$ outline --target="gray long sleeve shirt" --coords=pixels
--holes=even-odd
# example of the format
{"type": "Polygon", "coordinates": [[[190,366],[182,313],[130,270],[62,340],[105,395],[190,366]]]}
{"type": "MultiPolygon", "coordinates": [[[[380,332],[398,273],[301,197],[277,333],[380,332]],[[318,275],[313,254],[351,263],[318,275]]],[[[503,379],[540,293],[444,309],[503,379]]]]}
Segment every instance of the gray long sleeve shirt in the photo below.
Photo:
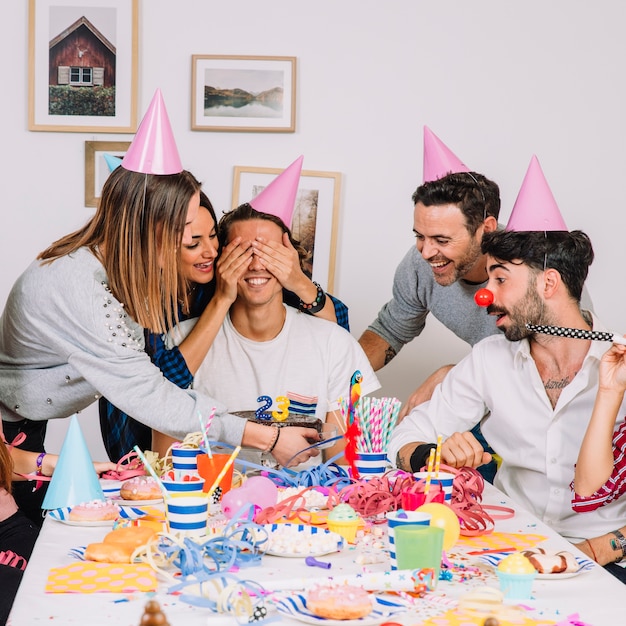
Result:
{"type": "Polygon", "coordinates": [[[494,317],[487,315],[486,309],[475,305],[474,296],[477,290],[485,286],[487,281],[480,284],[471,284],[461,279],[448,286],[441,286],[435,281],[432,269],[414,245],[404,257],[396,269],[393,286],[393,298],[381,308],[376,320],[367,328],[381,337],[398,353],[403,346],[411,341],[423,331],[429,312],[433,315],[457,336],[472,346],[483,338],[497,333],[494,317]]]}
{"type": "MultiPolygon", "coordinates": [[[[392,299],[381,308],[377,317],[368,329],[381,337],[398,353],[403,346],[421,334],[425,326],[429,312],[457,336],[472,346],[488,336],[500,333],[495,325],[496,317],[488,315],[485,308],[477,306],[474,300],[474,294],[488,283],[472,284],[461,279],[448,286],[441,286],[435,281],[433,271],[414,245],[407,253],[397,267],[394,278],[392,299]]],[[[585,286],[581,300],[581,308],[593,312],[593,304],[585,286]]]]}
{"type": "Polygon", "coordinates": [[[241,442],[246,421],[242,418],[227,414],[223,405],[215,400],[191,390],[183,390],[166,380],[144,351],[144,329],[125,313],[123,306],[109,291],[105,269],[88,249],[82,249],[44,265],[35,260],[18,279],[10,292],[0,323],[0,408],[3,420],[16,421],[26,418],[38,421],[68,416],[87,407],[103,395],[124,411],[149,426],[177,438],[199,429],[198,414],[207,417],[215,406],[217,413],[210,431],[211,438],[236,445],[241,442]]]}

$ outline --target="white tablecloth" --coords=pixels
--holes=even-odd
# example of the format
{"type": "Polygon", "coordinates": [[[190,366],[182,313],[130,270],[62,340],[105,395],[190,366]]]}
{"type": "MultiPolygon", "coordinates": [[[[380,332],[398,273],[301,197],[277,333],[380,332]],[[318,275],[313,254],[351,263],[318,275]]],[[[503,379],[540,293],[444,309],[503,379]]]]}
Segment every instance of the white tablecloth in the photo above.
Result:
{"type": "MultiPolygon", "coordinates": [[[[46,594],[44,590],[49,568],[75,562],[67,553],[70,548],[101,540],[109,528],[69,526],[47,518],[17,596],[9,621],[11,626],[30,626],[44,623],[48,626],[75,624],[83,626],[139,625],[146,602],[153,595],[144,593],[126,594],[99,593],[93,594],[46,594]]],[[[523,603],[537,609],[533,615],[559,619],[578,612],[581,620],[594,626],[613,626],[626,623],[626,586],[598,566],[594,566],[591,570],[566,579],[535,580],[533,584],[533,598],[523,603]]],[[[371,571],[384,571],[389,569],[388,561],[364,566],[354,562],[359,550],[349,547],[342,552],[322,558],[333,563],[330,571],[307,566],[302,558],[263,557],[262,566],[243,569],[238,574],[243,578],[255,580],[266,584],[271,581],[299,578],[307,578],[363,572],[365,568],[371,571]]],[[[193,607],[166,593],[164,583],[156,596],[171,626],[223,625],[236,623],[225,616],[219,616],[206,609],[193,607]]],[[[496,531],[547,535],[548,539],[544,545],[551,550],[566,549],[581,557],[585,556],[525,510],[517,509],[515,517],[497,522],[496,531]]],[[[467,564],[478,565],[484,570],[484,576],[462,583],[440,581],[434,597],[455,598],[477,585],[497,585],[492,567],[482,564],[473,556],[467,564]]],[[[429,615],[444,611],[445,607],[434,602],[417,600],[418,612],[393,616],[393,621],[408,625],[418,624],[429,615]]],[[[490,485],[486,485],[485,502],[515,507],[511,501],[490,485]]],[[[279,623],[295,625],[301,622],[283,616],[279,623]]],[[[450,553],[451,560],[464,557],[454,548],[450,553]]]]}

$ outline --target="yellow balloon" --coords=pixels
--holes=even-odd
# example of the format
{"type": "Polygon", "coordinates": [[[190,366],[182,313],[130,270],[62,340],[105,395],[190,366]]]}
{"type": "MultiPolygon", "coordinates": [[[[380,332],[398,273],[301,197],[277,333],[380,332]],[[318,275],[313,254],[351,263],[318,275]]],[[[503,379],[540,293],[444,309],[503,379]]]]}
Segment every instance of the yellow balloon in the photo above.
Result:
{"type": "Polygon", "coordinates": [[[444,530],[443,550],[448,551],[451,547],[455,545],[459,538],[460,534],[460,524],[457,516],[449,506],[440,503],[430,502],[419,507],[417,511],[431,514],[430,526],[440,527],[444,530]]]}

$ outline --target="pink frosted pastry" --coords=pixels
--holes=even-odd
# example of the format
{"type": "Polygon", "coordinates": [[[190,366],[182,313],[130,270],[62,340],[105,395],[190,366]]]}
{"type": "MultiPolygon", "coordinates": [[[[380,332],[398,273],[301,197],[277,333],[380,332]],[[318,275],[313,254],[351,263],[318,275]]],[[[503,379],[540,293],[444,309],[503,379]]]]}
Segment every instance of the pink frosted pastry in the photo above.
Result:
{"type": "Polygon", "coordinates": [[[120,510],[118,506],[112,502],[97,500],[88,502],[73,506],[70,510],[69,517],[70,521],[86,522],[116,520],[118,518],[120,510]]]}
{"type": "Polygon", "coordinates": [[[157,482],[151,476],[137,476],[121,484],[120,491],[120,497],[125,500],[135,501],[152,500],[161,498],[163,494],[157,482]]]}
{"type": "Polygon", "coordinates": [[[315,615],[329,619],[344,620],[359,619],[371,613],[373,607],[369,593],[360,587],[348,585],[320,585],[313,588],[307,594],[306,606],[315,615]]]}

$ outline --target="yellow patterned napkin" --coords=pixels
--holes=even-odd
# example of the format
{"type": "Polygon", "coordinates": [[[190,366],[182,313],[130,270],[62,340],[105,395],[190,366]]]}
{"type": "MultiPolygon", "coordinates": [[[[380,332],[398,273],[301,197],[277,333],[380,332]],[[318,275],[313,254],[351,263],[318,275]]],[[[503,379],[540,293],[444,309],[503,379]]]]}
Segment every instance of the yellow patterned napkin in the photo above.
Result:
{"type": "Polygon", "coordinates": [[[157,585],[156,573],[147,564],[116,564],[89,562],[79,562],[67,566],[52,568],[49,573],[45,591],[49,593],[85,593],[112,592],[125,593],[135,591],[156,591],[157,585]]]}
{"type": "MultiPolygon", "coordinates": [[[[483,624],[485,619],[491,615],[487,613],[480,613],[469,610],[454,609],[448,611],[442,615],[430,618],[423,622],[421,626],[463,626],[483,624]]],[[[493,614],[500,626],[551,626],[557,623],[553,621],[543,620],[535,620],[520,613],[509,617],[503,617],[500,613],[493,614]]]]}
{"type": "Polygon", "coordinates": [[[517,551],[521,551],[535,547],[539,543],[547,539],[547,537],[539,534],[512,533],[492,532],[494,533],[473,537],[461,536],[456,545],[462,547],[472,550],[496,550],[500,549],[513,548],[517,551]]]}

